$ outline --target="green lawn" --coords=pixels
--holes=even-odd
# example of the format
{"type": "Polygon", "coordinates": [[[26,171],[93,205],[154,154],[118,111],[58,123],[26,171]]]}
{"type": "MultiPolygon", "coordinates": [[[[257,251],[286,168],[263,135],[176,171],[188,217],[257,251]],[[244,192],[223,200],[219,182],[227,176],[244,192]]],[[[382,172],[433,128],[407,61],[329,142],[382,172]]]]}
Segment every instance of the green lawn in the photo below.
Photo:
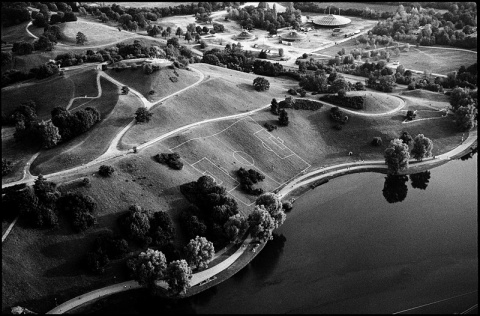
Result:
{"type": "Polygon", "coordinates": [[[17,88],[15,85],[2,88],[1,94],[2,110],[5,113],[9,113],[22,103],[31,100],[35,101],[37,108],[37,114],[40,119],[46,120],[51,118],[50,111],[57,106],[66,107],[69,101],[73,97],[74,91],[74,83],[67,78],[57,76],[53,76],[42,80],[35,84],[35,80],[31,83],[23,85],[17,88]]]}
{"type": "Polygon", "coordinates": [[[27,26],[29,22],[27,21],[17,25],[6,27],[1,27],[1,40],[10,43],[21,41],[33,42],[34,38],[27,33],[26,30],[26,26],[27,26]]]}
{"type": "Polygon", "coordinates": [[[142,94],[146,98],[150,101],[154,102],[159,100],[166,96],[184,88],[196,82],[199,78],[197,72],[180,69],[176,70],[179,75],[178,77],[174,74],[174,70],[169,68],[168,66],[162,66],[159,71],[156,71],[149,75],[144,73],[142,67],[140,67],[134,70],[128,69],[118,72],[114,70],[108,70],[107,73],[115,79],[136,90],[142,94]],[[170,81],[170,78],[177,78],[177,82],[170,81]],[[153,95],[148,94],[151,90],[155,91],[153,95]]]}
{"type": "Polygon", "coordinates": [[[119,92],[117,86],[104,78],[100,78],[103,92],[101,97],[90,102],[76,109],[77,110],[88,106],[96,108],[101,113],[102,121],[98,123],[89,131],[65,143],[60,144],[51,149],[42,151],[32,164],[31,174],[47,174],[76,166],[89,161],[101,155],[108,147],[109,143],[116,133],[129,123],[133,117],[133,113],[140,104],[136,97],[132,96],[123,98],[119,100],[119,92]]]}
{"type": "Polygon", "coordinates": [[[98,72],[94,68],[80,73],[68,77],[74,82],[75,88],[75,92],[74,97],[86,96],[91,97],[96,97],[98,94],[97,80],[96,80],[98,72]]]}

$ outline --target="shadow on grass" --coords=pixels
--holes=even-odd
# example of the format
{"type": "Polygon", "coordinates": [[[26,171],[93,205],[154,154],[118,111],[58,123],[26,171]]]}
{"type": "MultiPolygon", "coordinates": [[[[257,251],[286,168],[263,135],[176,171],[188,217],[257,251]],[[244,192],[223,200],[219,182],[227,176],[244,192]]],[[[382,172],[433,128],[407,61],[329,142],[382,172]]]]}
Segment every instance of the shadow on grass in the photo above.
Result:
{"type": "Polygon", "coordinates": [[[247,91],[251,92],[256,91],[252,84],[240,83],[241,84],[237,84],[236,86],[241,89],[245,91],[247,91]]]}
{"type": "Polygon", "coordinates": [[[405,116],[403,115],[395,115],[390,118],[392,121],[396,121],[403,122],[405,120],[405,116]]]}

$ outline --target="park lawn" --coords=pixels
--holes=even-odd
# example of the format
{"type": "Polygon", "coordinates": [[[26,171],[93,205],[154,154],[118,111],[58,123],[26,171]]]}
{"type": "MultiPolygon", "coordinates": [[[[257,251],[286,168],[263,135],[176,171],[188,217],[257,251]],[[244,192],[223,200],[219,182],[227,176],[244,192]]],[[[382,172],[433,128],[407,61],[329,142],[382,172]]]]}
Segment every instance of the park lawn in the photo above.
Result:
{"type": "MultiPolygon", "coordinates": [[[[136,203],[145,208],[155,211],[166,210],[173,220],[176,230],[176,243],[180,248],[188,242],[185,238],[178,224],[179,212],[190,204],[178,190],[181,184],[198,179],[201,175],[190,167],[177,171],[156,162],[151,158],[158,151],[165,152],[169,149],[158,147],[144,150],[136,156],[132,154],[112,163],[115,169],[114,175],[109,178],[99,177],[95,170],[90,169],[88,176],[91,181],[90,189],[79,185],[85,174],[79,175],[78,180],[59,186],[61,191],[78,191],[91,196],[97,203],[96,213],[98,224],[84,233],[76,234],[72,232],[68,223],[61,218],[59,230],[37,230],[24,228],[20,225],[15,227],[2,247],[3,261],[2,285],[5,293],[2,297],[3,312],[13,306],[20,305],[36,312],[44,313],[54,307],[54,297],[60,303],[89,291],[112,284],[129,280],[125,273],[125,260],[120,260],[107,270],[105,275],[98,276],[90,274],[81,267],[81,259],[90,250],[91,244],[98,233],[108,229],[118,233],[117,218],[127,210],[129,206],[136,203]],[[18,274],[18,268],[22,269],[22,274],[18,274]]],[[[145,250],[134,243],[129,241],[130,251],[145,250]]]]}
{"type": "MultiPolygon", "coordinates": [[[[287,89],[286,85],[294,83],[294,81],[268,78],[270,82],[270,89],[262,92],[255,91],[252,84],[255,75],[232,71],[225,69],[214,77],[206,70],[205,75],[211,75],[209,79],[190,89],[153,107],[151,111],[153,115],[149,124],[134,125],[122,138],[122,147],[129,148],[139,145],[172,130],[198,121],[250,111],[270,104],[272,98],[279,98],[284,96],[287,89]]],[[[199,70],[203,71],[211,65],[195,64],[199,70]]],[[[218,69],[223,68],[212,66],[218,69]]]]}
{"type": "Polygon", "coordinates": [[[195,72],[182,69],[175,69],[179,75],[178,78],[174,73],[174,69],[171,69],[167,66],[161,66],[160,70],[156,71],[149,75],[144,73],[141,66],[134,70],[128,69],[118,72],[114,70],[108,70],[108,74],[117,80],[141,93],[146,98],[151,102],[155,102],[171,94],[195,83],[199,78],[198,74],[195,72]],[[177,78],[178,82],[172,82],[169,78],[177,78]],[[151,90],[155,91],[153,95],[148,94],[151,90]]]}
{"type": "Polygon", "coordinates": [[[7,114],[11,113],[16,107],[29,100],[33,100],[36,104],[37,115],[39,119],[47,120],[51,118],[51,114],[50,113],[53,108],[58,106],[62,107],[66,107],[74,93],[74,83],[69,79],[57,76],[53,76],[36,82],[29,83],[19,87],[14,85],[3,88],[1,92],[2,111],[7,114]]]}
{"type": "Polygon", "coordinates": [[[29,21],[26,21],[19,24],[7,27],[5,27],[1,26],[1,37],[2,41],[6,42],[11,43],[22,41],[32,42],[36,39],[27,33],[26,28],[27,24],[28,26],[29,21]]]}
{"type": "Polygon", "coordinates": [[[102,121],[98,123],[89,131],[65,143],[62,143],[51,149],[43,150],[32,164],[31,169],[32,174],[47,174],[74,167],[92,160],[101,155],[108,147],[110,142],[120,130],[130,122],[134,116],[134,112],[141,103],[133,96],[129,98],[123,98],[119,100],[120,95],[117,86],[104,78],[101,78],[102,92],[102,96],[75,109],[78,110],[87,107],[94,107],[101,113],[102,121]]]}
{"type": "Polygon", "coordinates": [[[428,101],[432,101],[445,103],[449,103],[450,99],[449,96],[446,95],[442,93],[434,92],[422,89],[416,89],[414,90],[407,90],[400,93],[400,95],[405,96],[423,99],[425,99],[428,101]]]}
{"type": "MultiPolygon", "coordinates": [[[[30,144],[26,144],[22,142],[16,142],[13,136],[6,137],[2,137],[2,157],[12,162],[12,171],[8,174],[2,177],[2,184],[8,183],[22,179],[23,175],[23,170],[26,163],[30,160],[32,156],[40,150],[40,146],[33,146],[30,144]]],[[[4,133],[4,129],[2,127],[2,134],[4,133]]]]}
{"type": "Polygon", "coordinates": [[[74,82],[75,90],[74,97],[82,97],[80,96],[94,97],[98,96],[98,92],[97,81],[96,79],[98,74],[98,71],[94,69],[90,69],[71,76],[66,76],[74,82]]]}
{"type": "Polygon", "coordinates": [[[451,50],[420,47],[418,48],[411,46],[409,52],[401,52],[399,57],[392,57],[392,59],[397,60],[408,69],[412,69],[422,71],[426,70],[432,73],[436,73],[445,75],[453,71],[457,71],[462,65],[467,67],[477,62],[477,53],[473,52],[458,50],[451,50]]]}
{"type": "Polygon", "coordinates": [[[67,45],[76,45],[76,36],[79,31],[86,35],[87,41],[84,46],[90,46],[101,45],[132,37],[132,34],[120,31],[116,28],[110,27],[98,22],[98,23],[86,21],[79,17],[77,21],[58,24],[61,30],[63,36],[59,41],[67,45]]]}
{"type": "MultiPolygon", "coordinates": [[[[402,102],[400,98],[385,93],[381,93],[369,91],[351,91],[347,93],[347,97],[356,96],[365,96],[364,109],[362,110],[358,110],[358,112],[367,113],[380,113],[387,112],[396,108],[400,106],[402,102]]],[[[349,108],[349,110],[357,111],[357,110],[349,108]]]]}

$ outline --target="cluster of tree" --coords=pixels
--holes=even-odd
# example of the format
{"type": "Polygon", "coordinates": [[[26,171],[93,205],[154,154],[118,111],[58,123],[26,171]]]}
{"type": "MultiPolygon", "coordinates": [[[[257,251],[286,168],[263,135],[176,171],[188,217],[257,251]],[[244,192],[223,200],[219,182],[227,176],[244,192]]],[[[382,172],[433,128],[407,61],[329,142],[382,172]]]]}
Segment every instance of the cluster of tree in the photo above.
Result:
{"type": "Polygon", "coordinates": [[[278,196],[273,193],[266,193],[257,198],[254,211],[250,213],[247,219],[249,230],[252,236],[261,240],[266,240],[271,237],[272,231],[284,223],[286,215],[283,209],[283,206],[278,196]]]}
{"type": "Polygon", "coordinates": [[[2,176],[4,176],[8,174],[12,171],[12,161],[5,159],[7,158],[2,158],[2,176]]]}
{"type": "Polygon", "coordinates": [[[143,245],[153,245],[163,249],[166,247],[170,247],[169,244],[173,243],[175,235],[175,229],[169,215],[164,211],[155,212],[151,210],[145,209],[140,206],[135,204],[130,206],[128,212],[119,218],[120,225],[128,238],[137,242],[143,245]]]}
{"type": "Polygon", "coordinates": [[[292,27],[298,30],[301,24],[301,11],[294,9],[293,4],[289,2],[287,5],[286,11],[282,13],[277,12],[275,3],[271,9],[268,3],[259,2],[261,3],[256,7],[252,5],[246,6],[242,8],[234,7],[229,9],[227,17],[230,19],[238,21],[243,28],[250,30],[257,28],[266,30],[275,35],[278,28],[292,27]]]}
{"type": "Polygon", "coordinates": [[[448,88],[452,88],[458,86],[458,87],[467,88],[473,89],[477,87],[477,63],[474,63],[472,66],[466,67],[462,65],[457,72],[454,72],[447,74],[447,79],[442,81],[443,87],[448,88]]]}
{"type": "MultiPolygon", "coordinates": [[[[386,19],[394,15],[388,11],[379,11],[368,8],[366,5],[364,9],[348,8],[342,8],[341,11],[342,15],[351,16],[361,17],[367,19],[386,19]]],[[[330,5],[326,7],[321,7],[315,2],[294,2],[294,7],[304,12],[312,12],[325,14],[326,12],[330,12],[333,14],[340,14],[339,8],[333,5],[330,5]]]]}
{"type": "Polygon", "coordinates": [[[209,176],[202,176],[196,181],[183,184],[179,187],[183,195],[194,205],[182,211],[181,218],[181,224],[188,238],[194,238],[196,235],[205,237],[212,241],[216,248],[220,248],[228,242],[225,234],[224,225],[231,216],[238,214],[238,206],[236,200],[227,194],[225,188],[215,184],[214,179],[209,176]]]}
{"type": "Polygon", "coordinates": [[[166,164],[171,168],[176,170],[180,170],[183,168],[183,164],[180,159],[180,155],[178,153],[174,152],[175,153],[160,153],[154,156],[154,159],[158,162],[162,164],[166,164]]]}
{"type": "Polygon", "coordinates": [[[450,96],[451,111],[454,112],[454,120],[458,129],[461,131],[468,131],[476,125],[478,112],[478,95],[477,91],[471,91],[467,88],[462,88],[458,87],[453,89],[450,96]]]}
{"type": "Polygon", "coordinates": [[[418,134],[414,139],[408,132],[404,131],[400,137],[392,140],[388,148],[386,148],[384,155],[386,163],[388,167],[388,172],[391,174],[397,174],[401,171],[407,170],[409,165],[410,153],[416,160],[420,161],[424,158],[432,156],[433,142],[422,134],[418,134]],[[411,145],[412,147],[411,153],[409,150],[411,145]]]}
{"type": "Polygon", "coordinates": [[[277,126],[267,122],[264,125],[264,127],[270,132],[271,132],[276,129],[277,129],[277,126]]]}
{"type": "Polygon", "coordinates": [[[23,2],[1,2],[1,10],[2,26],[6,27],[19,24],[31,20],[30,12],[29,12],[27,3],[23,2]]]}
{"type": "Polygon", "coordinates": [[[251,72],[253,63],[255,59],[251,51],[243,51],[242,46],[239,42],[238,44],[227,44],[224,50],[221,50],[217,48],[214,48],[205,52],[203,56],[202,62],[218,66],[225,67],[236,70],[241,71],[248,73],[251,72]]]}
{"type": "Polygon", "coordinates": [[[77,21],[77,18],[73,11],[72,6],[64,4],[65,6],[61,5],[63,10],[58,9],[59,11],[55,14],[51,14],[50,9],[47,4],[42,3],[38,3],[37,7],[40,11],[32,11],[31,18],[33,19],[32,24],[37,27],[45,27],[50,24],[69,22],[77,21]]]}
{"type": "Polygon", "coordinates": [[[74,231],[78,232],[82,232],[86,230],[97,223],[96,218],[94,214],[97,207],[96,203],[92,197],[88,195],[85,195],[79,192],[69,192],[62,196],[58,199],[57,206],[60,212],[67,215],[73,227],[74,231]]]}
{"type": "Polygon", "coordinates": [[[295,95],[301,94],[300,95],[301,97],[305,97],[306,95],[306,90],[302,88],[294,89],[296,88],[290,88],[288,91],[288,93],[294,96],[295,95]]]}
{"type": "Polygon", "coordinates": [[[269,90],[270,85],[268,80],[263,77],[258,77],[253,80],[253,85],[256,91],[264,91],[269,90]]]}
{"type": "Polygon", "coordinates": [[[460,8],[457,4],[452,4],[448,11],[442,14],[433,9],[428,9],[412,7],[405,9],[402,4],[398,8],[394,16],[378,23],[372,30],[372,34],[387,35],[393,36],[397,40],[407,40],[411,42],[426,46],[438,44],[466,48],[474,48],[477,46],[476,37],[467,36],[474,30],[472,28],[476,26],[476,3],[464,3],[460,8]],[[419,30],[420,25],[424,28],[419,30]],[[418,35],[412,34],[418,32],[418,35]]]}
{"type": "Polygon", "coordinates": [[[58,191],[56,183],[47,180],[40,174],[35,181],[33,186],[16,186],[2,190],[2,194],[6,194],[2,198],[2,205],[5,212],[2,217],[11,218],[17,216],[29,226],[38,228],[45,227],[54,227],[58,225],[58,201],[62,194],[58,191]]]}
{"type": "Polygon", "coordinates": [[[58,67],[53,63],[48,62],[37,67],[32,68],[27,72],[23,72],[17,69],[11,69],[6,71],[2,73],[1,82],[1,88],[11,84],[21,81],[34,78],[43,79],[54,75],[59,73],[58,67]]]}
{"type": "Polygon", "coordinates": [[[109,177],[115,172],[114,167],[107,165],[101,165],[99,168],[98,173],[100,176],[105,177],[109,177]]]}
{"type": "MultiPolygon", "coordinates": [[[[137,123],[147,123],[150,121],[151,117],[153,114],[145,107],[141,107],[137,109],[135,113],[135,119],[137,123]]],[[[149,65],[151,64],[146,64],[149,65]]]]}
{"type": "Polygon", "coordinates": [[[72,113],[64,108],[60,107],[55,107],[51,112],[52,119],[51,120],[54,126],[58,128],[58,132],[63,142],[67,141],[91,129],[95,124],[101,120],[101,116],[96,108],[88,107],[84,109],[79,110],[74,113],[72,113]]]}
{"type": "Polygon", "coordinates": [[[253,185],[264,180],[265,176],[257,171],[253,169],[249,169],[248,171],[242,167],[238,169],[236,173],[239,179],[240,184],[242,189],[243,190],[248,193],[254,195],[260,195],[264,193],[264,190],[261,188],[253,188],[253,185]]]}
{"type": "Polygon", "coordinates": [[[61,139],[61,135],[59,133],[59,129],[50,121],[39,121],[36,112],[36,105],[34,101],[29,100],[14,109],[7,119],[6,123],[15,125],[15,130],[14,137],[16,141],[27,142],[32,145],[36,145],[40,144],[43,148],[47,149],[56,146],[61,139]]]}
{"type": "MultiPolygon", "coordinates": [[[[339,107],[332,107],[330,110],[330,118],[340,124],[344,124],[349,121],[347,120],[349,119],[347,115],[341,110],[340,111],[339,107]]],[[[341,127],[342,126],[337,124],[336,126],[335,124],[335,128],[339,129],[341,129],[341,127]],[[340,128],[337,127],[337,125],[340,126],[340,128]]]]}
{"type": "Polygon", "coordinates": [[[167,264],[167,260],[163,252],[151,249],[147,249],[146,252],[141,252],[138,257],[127,261],[127,266],[131,272],[131,276],[140,284],[155,292],[157,285],[157,281],[163,280],[166,281],[169,287],[168,290],[171,294],[177,295],[181,293],[185,293],[190,287],[190,281],[192,277],[192,270],[185,259],[173,260],[167,264]]]}
{"type": "Polygon", "coordinates": [[[120,259],[126,255],[128,251],[128,242],[124,239],[118,236],[114,237],[112,232],[110,231],[103,234],[96,238],[92,246],[92,250],[87,253],[84,259],[86,267],[90,271],[94,273],[103,274],[108,266],[111,260],[120,259]]]}
{"type": "Polygon", "coordinates": [[[325,95],[321,97],[320,96],[320,100],[340,106],[351,108],[359,110],[364,109],[365,97],[363,96],[342,96],[342,95],[341,91],[345,91],[346,90],[340,90],[338,94],[339,95],[325,95]]]}

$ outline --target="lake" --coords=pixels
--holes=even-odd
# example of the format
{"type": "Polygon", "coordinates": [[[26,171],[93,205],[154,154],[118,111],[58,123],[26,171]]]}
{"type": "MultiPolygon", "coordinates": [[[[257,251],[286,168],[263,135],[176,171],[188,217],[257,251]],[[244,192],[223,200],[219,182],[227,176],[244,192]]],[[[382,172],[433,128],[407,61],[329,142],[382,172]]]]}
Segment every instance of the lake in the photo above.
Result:
{"type": "Polygon", "coordinates": [[[393,313],[402,311],[417,313],[459,313],[478,303],[478,235],[477,154],[472,159],[453,161],[431,170],[429,174],[414,178],[414,188],[411,181],[389,181],[384,191],[386,176],[378,173],[361,173],[342,176],[306,193],[296,201],[283,226],[276,230],[275,237],[249,265],[225,282],[191,298],[170,301],[150,297],[142,291],[128,292],[105,299],[96,313],[138,313],[155,312],[188,313],[393,313]]]}

